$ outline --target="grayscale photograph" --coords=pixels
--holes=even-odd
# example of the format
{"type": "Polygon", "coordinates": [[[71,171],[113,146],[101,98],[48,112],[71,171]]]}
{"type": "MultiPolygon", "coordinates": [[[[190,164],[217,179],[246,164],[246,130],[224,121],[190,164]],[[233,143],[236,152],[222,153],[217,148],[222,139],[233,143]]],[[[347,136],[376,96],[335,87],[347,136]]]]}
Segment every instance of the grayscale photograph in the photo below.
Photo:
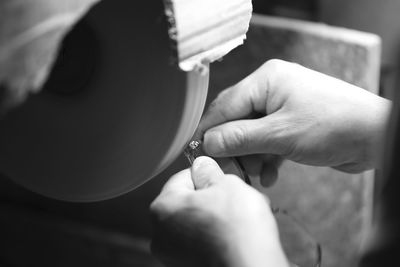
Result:
{"type": "Polygon", "coordinates": [[[400,0],[31,0],[0,0],[0,267],[400,267],[400,206],[400,161],[400,0]]]}

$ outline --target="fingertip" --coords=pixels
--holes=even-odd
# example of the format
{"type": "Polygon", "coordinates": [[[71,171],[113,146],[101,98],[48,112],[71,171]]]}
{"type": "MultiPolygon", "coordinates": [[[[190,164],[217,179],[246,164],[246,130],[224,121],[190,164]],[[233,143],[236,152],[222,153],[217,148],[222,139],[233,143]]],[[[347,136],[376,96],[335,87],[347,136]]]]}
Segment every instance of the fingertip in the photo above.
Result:
{"type": "Polygon", "coordinates": [[[209,157],[205,156],[202,156],[195,159],[192,165],[192,175],[197,175],[205,173],[210,173],[210,174],[215,171],[216,172],[222,171],[217,162],[213,159],[209,157]]]}
{"type": "Polygon", "coordinates": [[[224,151],[224,147],[223,143],[224,143],[223,139],[222,134],[220,131],[214,130],[210,130],[212,131],[208,131],[204,134],[203,145],[203,149],[206,154],[215,157],[220,157],[225,156],[223,152],[224,151]]]}
{"type": "Polygon", "coordinates": [[[218,181],[224,174],[219,166],[216,161],[209,157],[202,156],[197,158],[193,163],[192,168],[192,178],[196,189],[201,189],[206,188],[212,185],[218,181]]]}
{"type": "Polygon", "coordinates": [[[256,154],[254,154],[250,155],[242,156],[239,158],[246,172],[249,176],[255,177],[259,177],[261,173],[263,165],[262,159],[261,159],[260,155],[256,154]]]}
{"type": "Polygon", "coordinates": [[[166,183],[163,188],[162,192],[171,191],[192,191],[194,190],[194,186],[193,182],[191,178],[191,174],[190,169],[185,169],[173,175],[166,183]]]}
{"type": "Polygon", "coordinates": [[[272,164],[264,164],[263,168],[262,169],[260,177],[260,181],[262,186],[267,188],[272,186],[277,182],[279,174],[278,173],[278,169],[276,165],[272,164]]]}
{"type": "Polygon", "coordinates": [[[217,100],[214,100],[209,106],[205,112],[204,113],[200,121],[194,136],[195,136],[195,138],[199,140],[202,139],[202,138],[206,131],[217,125],[222,123],[226,121],[223,120],[225,119],[220,117],[220,112],[216,111],[216,109],[221,109],[220,105],[216,104],[217,100]]]}
{"type": "Polygon", "coordinates": [[[197,172],[202,172],[206,169],[213,168],[219,168],[219,167],[216,161],[209,157],[205,156],[201,156],[196,158],[192,165],[192,175],[194,171],[194,173],[197,174],[197,172]]]}

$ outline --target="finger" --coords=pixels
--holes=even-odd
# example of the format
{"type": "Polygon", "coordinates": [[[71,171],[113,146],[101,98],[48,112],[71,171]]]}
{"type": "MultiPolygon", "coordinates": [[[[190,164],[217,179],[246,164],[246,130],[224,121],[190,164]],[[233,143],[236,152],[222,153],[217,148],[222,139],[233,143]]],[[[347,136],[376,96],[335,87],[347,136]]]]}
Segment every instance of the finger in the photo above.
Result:
{"type": "Polygon", "coordinates": [[[264,161],[260,177],[260,181],[262,186],[266,187],[270,187],[274,185],[278,179],[279,175],[279,168],[283,162],[283,158],[273,155],[267,155],[267,158],[264,158],[264,161]]]}
{"type": "Polygon", "coordinates": [[[209,155],[215,157],[224,157],[239,156],[255,154],[266,154],[286,155],[290,149],[289,135],[287,120],[280,118],[279,112],[259,119],[249,120],[242,120],[225,123],[209,130],[204,134],[203,149],[209,155]]]}
{"type": "Polygon", "coordinates": [[[177,210],[181,208],[185,205],[185,197],[186,197],[195,190],[193,182],[191,178],[191,173],[189,169],[186,169],[176,174],[169,179],[162,189],[160,194],[157,197],[150,205],[150,211],[153,217],[157,219],[161,219],[177,210]]]}
{"type": "Polygon", "coordinates": [[[263,161],[262,160],[261,155],[247,155],[245,156],[241,156],[239,159],[245,170],[248,175],[253,178],[254,177],[259,177],[262,170],[263,165],[263,161]]]}
{"type": "Polygon", "coordinates": [[[278,171],[277,167],[272,164],[266,164],[265,166],[264,164],[260,177],[260,182],[262,186],[266,188],[270,187],[275,184],[278,179],[278,171]]]}
{"type": "Polygon", "coordinates": [[[208,157],[198,157],[193,163],[192,168],[192,177],[194,185],[196,189],[203,189],[211,186],[217,183],[224,177],[224,173],[216,162],[216,161],[208,157]]]}
{"type": "Polygon", "coordinates": [[[268,90],[268,84],[267,80],[269,76],[262,70],[266,68],[260,68],[237,84],[221,92],[218,96],[210,105],[207,111],[203,116],[195,136],[202,136],[206,130],[217,125],[230,121],[245,118],[254,112],[261,113],[265,113],[268,90]]]}
{"type": "Polygon", "coordinates": [[[164,186],[162,190],[162,194],[164,192],[172,192],[170,191],[178,192],[176,191],[187,192],[194,191],[195,189],[192,178],[191,177],[191,173],[190,169],[186,169],[180,172],[179,172],[171,177],[164,186]]]}
{"type": "Polygon", "coordinates": [[[267,155],[261,154],[263,155],[252,155],[244,156],[240,157],[240,161],[242,164],[247,174],[254,179],[259,179],[261,184],[265,187],[269,187],[275,184],[279,176],[279,168],[283,162],[283,158],[275,155],[271,155],[267,154],[267,155]]]}

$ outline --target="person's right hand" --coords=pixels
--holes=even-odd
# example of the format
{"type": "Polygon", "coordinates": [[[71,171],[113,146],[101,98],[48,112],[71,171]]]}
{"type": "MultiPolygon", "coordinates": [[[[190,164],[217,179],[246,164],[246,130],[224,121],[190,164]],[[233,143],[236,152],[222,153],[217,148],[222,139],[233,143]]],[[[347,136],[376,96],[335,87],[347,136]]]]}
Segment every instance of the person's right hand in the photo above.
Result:
{"type": "Polygon", "coordinates": [[[347,172],[354,173],[377,167],[377,150],[380,146],[382,135],[385,131],[387,118],[390,111],[390,102],[365,90],[342,81],[295,64],[279,60],[270,60],[240,83],[223,91],[211,105],[203,117],[196,135],[204,137],[203,148],[207,154],[214,157],[243,156],[242,160],[248,173],[264,173],[262,160],[275,155],[305,164],[319,166],[329,166],[347,172]]]}

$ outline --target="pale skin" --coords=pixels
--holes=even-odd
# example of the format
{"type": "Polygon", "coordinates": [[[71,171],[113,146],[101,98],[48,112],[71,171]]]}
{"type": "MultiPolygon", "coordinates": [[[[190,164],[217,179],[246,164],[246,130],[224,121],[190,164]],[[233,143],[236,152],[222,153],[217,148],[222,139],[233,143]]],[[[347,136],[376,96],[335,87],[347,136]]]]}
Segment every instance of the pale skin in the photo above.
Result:
{"type": "MultiPolygon", "coordinates": [[[[276,60],[270,60],[244,80],[222,92],[210,106],[204,115],[195,136],[204,138],[203,148],[208,155],[214,157],[239,156],[247,172],[253,176],[259,176],[265,185],[271,185],[276,175],[276,168],[283,158],[309,165],[330,167],[346,172],[355,173],[374,168],[379,168],[380,160],[378,151],[382,144],[391,107],[391,102],[355,86],[292,63],[276,60]]],[[[167,266],[197,266],[195,262],[202,262],[204,266],[239,266],[246,267],[267,266],[282,267],[289,266],[281,247],[275,221],[266,197],[243,182],[237,176],[225,175],[212,158],[202,157],[196,160],[192,168],[181,172],[172,177],[150,207],[156,222],[156,236],[153,243],[154,251],[167,266]],[[190,252],[185,252],[190,247],[190,252]]]]}

